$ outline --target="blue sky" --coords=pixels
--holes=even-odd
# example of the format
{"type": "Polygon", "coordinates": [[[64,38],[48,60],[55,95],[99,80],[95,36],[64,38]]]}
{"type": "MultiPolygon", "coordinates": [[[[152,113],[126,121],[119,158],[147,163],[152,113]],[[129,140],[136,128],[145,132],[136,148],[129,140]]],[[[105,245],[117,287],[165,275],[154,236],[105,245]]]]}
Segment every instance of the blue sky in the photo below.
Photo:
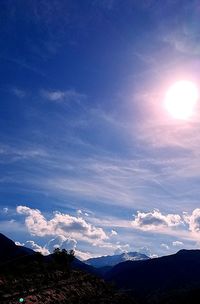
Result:
{"type": "Polygon", "coordinates": [[[182,248],[199,248],[200,210],[200,199],[199,108],[189,122],[172,119],[164,108],[163,103],[166,92],[170,85],[183,78],[199,85],[200,49],[199,45],[200,29],[199,21],[200,9],[198,1],[113,0],[57,1],[39,0],[35,2],[3,0],[0,5],[0,44],[0,102],[0,230],[16,241],[46,253],[50,252],[55,245],[68,248],[75,248],[78,256],[82,258],[125,251],[140,250],[152,256],[170,254],[182,248]]]}

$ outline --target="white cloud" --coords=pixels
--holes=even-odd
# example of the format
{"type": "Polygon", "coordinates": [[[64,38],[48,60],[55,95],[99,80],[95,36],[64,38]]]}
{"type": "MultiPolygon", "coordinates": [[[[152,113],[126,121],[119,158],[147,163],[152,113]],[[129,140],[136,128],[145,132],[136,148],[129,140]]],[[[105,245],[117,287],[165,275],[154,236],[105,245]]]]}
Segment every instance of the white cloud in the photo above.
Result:
{"type": "Polygon", "coordinates": [[[77,215],[79,216],[83,216],[83,215],[88,217],[89,215],[89,213],[83,211],[79,209],[78,211],[77,209],[77,215]]]}
{"type": "Polygon", "coordinates": [[[109,235],[114,236],[118,235],[116,234],[118,233],[114,230],[111,230],[111,234],[109,235]]]}
{"type": "Polygon", "coordinates": [[[34,251],[42,253],[43,255],[47,255],[51,253],[49,251],[45,246],[43,247],[37,244],[33,241],[31,240],[29,240],[25,242],[24,246],[34,250],[34,251]]]}
{"type": "Polygon", "coordinates": [[[151,212],[146,212],[148,213],[138,211],[137,214],[132,222],[132,226],[137,229],[140,229],[145,231],[150,230],[154,230],[159,227],[174,227],[180,225],[182,222],[180,215],[176,214],[170,214],[164,215],[158,210],[154,210],[151,212]]]}
{"type": "MultiPolygon", "coordinates": [[[[175,29],[177,30],[168,31],[168,33],[164,35],[162,35],[162,39],[171,46],[177,51],[183,54],[190,55],[199,55],[200,53],[200,48],[198,42],[196,38],[196,34],[194,34],[194,28],[189,25],[186,23],[179,27],[175,29]]],[[[193,19],[194,25],[199,20],[195,20],[195,16],[193,14],[193,19]]]]}
{"type": "Polygon", "coordinates": [[[65,249],[67,250],[71,250],[71,249],[75,250],[77,243],[78,242],[74,239],[70,238],[66,238],[66,237],[62,235],[59,235],[52,239],[45,245],[51,253],[53,252],[55,248],[65,249]]]}
{"type": "Polygon", "coordinates": [[[19,243],[21,242],[17,241],[16,240],[15,245],[20,246],[24,246],[26,244],[22,243],[19,243]]]}
{"type": "Polygon", "coordinates": [[[75,249],[75,255],[78,259],[83,260],[83,261],[93,257],[93,255],[91,253],[87,252],[85,252],[75,249]]]}
{"type": "Polygon", "coordinates": [[[130,251],[130,245],[128,244],[120,244],[120,243],[116,245],[115,246],[116,249],[114,250],[114,254],[119,254],[126,253],[130,251]]]}
{"type": "Polygon", "coordinates": [[[41,253],[44,255],[48,255],[52,253],[53,253],[54,249],[57,248],[69,250],[73,249],[75,251],[75,255],[78,259],[83,260],[89,259],[90,258],[94,256],[89,252],[82,251],[77,249],[76,247],[77,245],[77,241],[74,239],[68,239],[62,235],[59,235],[49,241],[45,246],[41,246],[36,243],[32,240],[29,240],[24,243],[19,243],[21,242],[17,241],[14,243],[18,246],[24,246],[33,250],[41,253]]]}
{"type": "Polygon", "coordinates": [[[19,148],[15,146],[12,146],[0,144],[0,154],[2,157],[1,162],[6,162],[4,163],[10,162],[8,163],[13,162],[21,160],[32,159],[37,159],[37,157],[40,161],[42,157],[47,157],[47,155],[46,151],[38,147],[37,148],[29,146],[19,148]]]}
{"type": "Polygon", "coordinates": [[[79,100],[85,99],[86,95],[76,92],[78,91],[72,90],[63,91],[59,90],[41,90],[40,93],[42,97],[51,101],[61,102],[65,101],[66,102],[77,101],[81,101],[79,100]]]}
{"type": "Polygon", "coordinates": [[[161,247],[162,247],[167,250],[169,250],[169,246],[167,244],[163,243],[162,242],[161,247]]]}
{"type": "Polygon", "coordinates": [[[196,233],[200,232],[200,208],[198,208],[194,210],[193,211],[191,215],[185,214],[184,215],[184,219],[189,226],[189,230],[196,233]]]}
{"type": "Polygon", "coordinates": [[[155,258],[159,256],[158,255],[154,253],[152,253],[150,249],[146,247],[141,247],[143,248],[140,248],[137,250],[139,253],[144,254],[151,258],[155,258]]]}
{"type": "Polygon", "coordinates": [[[36,252],[40,252],[44,255],[46,255],[50,254],[49,250],[46,247],[46,246],[43,247],[39,245],[32,240],[29,240],[24,243],[20,243],[22,242],[17,241],[14,243],[18,246],[24,246],[33,250],[36,252]]]}
{"type": "Polygon", "coordinates": [[[96,242],[97,243],[108,239],[108,237],[102,228],[96,227],[85,221],[83,218],[71,216],[67,214],[63,214],[58,212],[55,212],[51,220],[47,220],[38,209],[32,209],[28,207],[24,206],[17,206],[17,212],[26,216],[25,221],[26,226],[32,235],[41,236],[49,236],[47,235],[57,236],[61,235],[69,239],[74,238],[77,240],[84,240],[90,243],[96,242]]]}
{"type": "Polygon", "coordinates": [[[79,216],[82,215],[82,210],[78,209],[80,210],[77,210],[77,213],[79,216]]]}
{"type": "Polygon", "coordinates": [[[150,257],[151,259],[160,257],[156,254],[152,254],[150,257]]]}
{"type": "Polygon", "coordinates": [[[173,241],[172,244],[173,246],[178,247],[183,245],[183,242],[179,241],[173,241]]]}
{"type": "Polygon", "coordinates": [[[9,209],[6,207],[3,208],[3,213],[7,214],[9,209]]]}

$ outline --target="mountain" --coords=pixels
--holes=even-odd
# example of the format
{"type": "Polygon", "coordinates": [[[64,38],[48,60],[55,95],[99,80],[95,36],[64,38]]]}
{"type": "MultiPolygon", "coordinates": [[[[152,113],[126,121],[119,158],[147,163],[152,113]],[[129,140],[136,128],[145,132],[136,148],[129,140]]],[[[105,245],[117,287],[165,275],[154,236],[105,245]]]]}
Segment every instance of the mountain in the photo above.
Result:
{"type": "Polygon", "coordinates": [[[72,263],[72,268],[74,269],[78,269],[88,273],[97,275],[99,274],[97,270],[92,266],[91,265],[87,265],[87,264],[81,261],[75,257],[72,263]]]}
{"type": "MultiPolygon", "coordinates": [[[[48,256],[44,256],[22,246],[18,246],[4,235],[0,234],[0,303],[9,304],[13,304],[18,302],[20,297],[23,297],[27,303],[42,303],[47,304],[54,303],[73,304],[77,303],[82,304],[86,303],[91,304],[95,303],[100,304],[186,304],[190,303],[195,304],[200,303],[200,250],[181,250],[175,254],[153,259],[139,260],[130,260],[122,262],[114,266],[104,266],[100,268],[95,268],[80,261],[76,258],[72,261],[68,252],[60,255],[52,254],[48,256]],[[98,277],[97,275],[101,275],[104,279],[98,277]],[[114,284],[119,290],[113,288],[114,284]],[[112,286],[108,283],[112,281],[112,286]]],[[[135,253],[127,254],[131,258],[135,258],[135,253]]],[[[123,255],[124,259],[129,257],[123,255]]]]}
{"type": "Polygon", "coordinates": [[[20,298],[23,298],[25,303],[46,304],[52,304],[56,303],[63,304],[91,304],[95,303],[102,304],[135,304],[135,301],[130,297],[114,289],[102,279],[96,276],[86,272],[86,270],[92,271],[93,267],[85,264],[76,259],[72,262],[72,255],[66,252],[58,252],[45,257],[40,254],[28,251],[28,255],[26,248],[16,246],[14,242],[0,234],[0,239],[1,257],[6,260],[5,254],[8,253],[9,256],[6,263],[1,264],[0,271],[0,303],[5,304],[11,304],[18,303],[20,298]],[[85,271],[80,270],[81,266],[85,271]]]}
{"type": "Polygon", "coordinates": [[[98,258],[91,258],[85,261],[85,263],[94,267],[98,268],[108,266],[114,266],[122,262],[129,261],[131,261],[146,260],[150,258],[144,254],[136,252],[131,252],[129,253],[124,253],[117,255],[97,257],[98,258]]]}
{"type": "Polygon", "coordinates": [[[34,251],[28,248],[21,246],[16,245],[15,243],[4,235],[0,233],[0,264],[4,263],[22,256],[30,255],[35,253],[34,251]]]}
{"type": "MultiPolygon", "coordinates": [[[[35,255],[37,253],[31,249],[28,248],[23,246],[19,246],[15,244],[12,240],[8,238],[4,235],[0,233],[0,265],[10,262],[14,261],[17,259],[31,255],[35,255]]],[[[72,263],[72,268],[81,270],[92,274],[98,274],[98,273],[95,268],[89,265],[88,265],[76,258],[75,257],[72,263]]],[[[51,254],[43,257],[44,262],[47,263],[52,261],[52,256],[51,254]]]]}
{"type": "MultiPolygon", "coordinates": [[[[175,254],[158,258],[145,260],[146,261],[134,261],[136,262],[129,261],[116,265],[109,271],[105,275],[106,280],[114,282],[120,288],[127,290],[146,303],[159,303],[155,299],[159,297],[159,299],[162,297],[161,303],[186,303],[186,299],[197,293],[200,301],[200,250],[181,250],[175,254]],[[167,297],[171,299],[168,302],[162,299],[167,297]],[[177,298],[182,300],[177,300],[177,298]]],[[[198,303],[196,302],[192,302],[188,300],[188,303],[198,303]]]]}

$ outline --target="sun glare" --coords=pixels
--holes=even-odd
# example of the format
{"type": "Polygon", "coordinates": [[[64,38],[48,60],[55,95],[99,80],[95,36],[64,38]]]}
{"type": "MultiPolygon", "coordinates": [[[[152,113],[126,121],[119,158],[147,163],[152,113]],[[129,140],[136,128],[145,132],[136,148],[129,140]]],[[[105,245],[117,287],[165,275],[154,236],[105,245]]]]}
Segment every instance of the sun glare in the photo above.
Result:
{"type": "Polygon", "coordinates": [[[168,90],[165,97],[165,106],[167,110],[174,118],[179,119],[187,120],[188,119],[194,114],[195,107],[199,96],[197,87],[196,86],[193,82],[187,81],[179,81],[172,85],[168,90]]]}

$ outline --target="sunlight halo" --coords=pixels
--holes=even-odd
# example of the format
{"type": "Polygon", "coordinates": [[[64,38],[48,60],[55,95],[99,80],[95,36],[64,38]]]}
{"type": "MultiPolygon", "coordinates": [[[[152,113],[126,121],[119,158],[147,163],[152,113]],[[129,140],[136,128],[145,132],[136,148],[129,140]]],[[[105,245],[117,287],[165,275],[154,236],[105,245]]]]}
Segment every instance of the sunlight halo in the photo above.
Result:
{"type": "Polygon", "coordinates": [[[185,81],[179,81],[173,84],[168,90],[165,97],[165,107],[169,113],[173,118],[185,120],[189,119],[194,113],[195,111],[195,107],[197,103],[199,95],[199,93],[197,87],[193,82],[187,81],[183,80],[185,81]]]}

